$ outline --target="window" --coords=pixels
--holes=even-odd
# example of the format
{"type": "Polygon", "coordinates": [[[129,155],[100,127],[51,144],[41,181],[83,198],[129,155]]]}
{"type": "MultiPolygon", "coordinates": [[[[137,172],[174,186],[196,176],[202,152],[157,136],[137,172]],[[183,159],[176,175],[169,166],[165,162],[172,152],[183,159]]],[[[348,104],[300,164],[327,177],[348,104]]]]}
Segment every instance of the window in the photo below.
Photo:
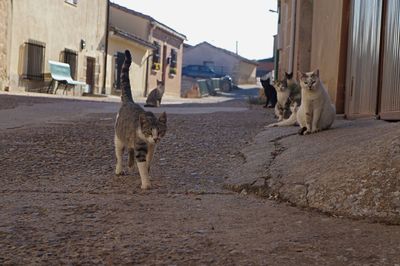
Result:
{"type": "Polygon", "coordinates": [[[158,42],[155,41],[154,44],[156,47],[157,48],[153,49],[152,64],[152,70],[160,70],[160,49],[161,47],[158,42]]]}
{"type": "Polygon", "coordinates": [[[32,40],[25,43],[25,59],[24,70],[22,76],[23,78],[33,80],[43,80],[44,78],[43,71],[44,73],[44,64],[45,48],[45,44],[32,40]]]}
{"type": "Polygon", "coordinates": [[[170,67],[169,72],[170,75],[175,75],[177,71],[177,51],[175,49],[171,49],[170,67]]]}
{"type": "Polygon", "coordinates": [[[71,77],[75,80],[76,80],[76,76],[77,64],[78,55],[77,52],[74,51],[69,49],[65,49],[62,53],[63,62],[68,64],[70,65],[71,73],[71,77]]]}
{"type": "Polygon", "coordinates": [[[65,0],[65,2],[73,5],[77,5],[78,1],[79,0],[65,0]]]}

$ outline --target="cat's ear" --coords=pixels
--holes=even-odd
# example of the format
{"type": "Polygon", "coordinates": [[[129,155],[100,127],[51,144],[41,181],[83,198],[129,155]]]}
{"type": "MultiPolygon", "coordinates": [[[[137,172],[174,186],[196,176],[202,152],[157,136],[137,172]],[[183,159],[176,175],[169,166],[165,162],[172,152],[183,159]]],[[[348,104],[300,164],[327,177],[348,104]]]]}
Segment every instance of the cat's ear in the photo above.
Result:
{"type": "Polygon", "coordinates": [[[159,122],[165,124],[166,124],[167,120],[166,112],[164,112],[160,115],[159,120],[159,122]]]}
{"type": "Polygon", "coordinates": [[[290,73],[286,72],[285,71],[285,75],[287,79],[292,79],[293,77],[293,72],[290,73]]]}
{"type": "Polygon", "coordinates": [[[313,72],[314,76],[315,76],[319,78],[319,69],[317,69],[313,72]]]}
{"type": "Polygon", "coordinates": [[[300,71],[297,72],[298,76],[298,79],[301,80],[306,76],[306,74],[300,71]]]}

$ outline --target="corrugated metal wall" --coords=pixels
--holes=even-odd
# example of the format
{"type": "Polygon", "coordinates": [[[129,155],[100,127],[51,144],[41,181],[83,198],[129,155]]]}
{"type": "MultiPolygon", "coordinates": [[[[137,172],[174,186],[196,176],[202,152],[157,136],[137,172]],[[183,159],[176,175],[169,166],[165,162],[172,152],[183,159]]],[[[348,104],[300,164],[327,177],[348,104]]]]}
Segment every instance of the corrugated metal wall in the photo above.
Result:
{"type": "Polygon", "coordinates": [[[400,119],[400,12],[400,0],[387,0],[385,28],[383,58],[382,86],[380,110],[380,115],[382,119],[400,119]]]}
{"type": "Polygon", "coordinates": [[[351,4],[348,55],[346,82],[346,113],[349,117],[353,116],[374,115],[376,111],[378,88],[379,60],[381,26],[382,4],[382,0],[353,0],[351,4]]]}

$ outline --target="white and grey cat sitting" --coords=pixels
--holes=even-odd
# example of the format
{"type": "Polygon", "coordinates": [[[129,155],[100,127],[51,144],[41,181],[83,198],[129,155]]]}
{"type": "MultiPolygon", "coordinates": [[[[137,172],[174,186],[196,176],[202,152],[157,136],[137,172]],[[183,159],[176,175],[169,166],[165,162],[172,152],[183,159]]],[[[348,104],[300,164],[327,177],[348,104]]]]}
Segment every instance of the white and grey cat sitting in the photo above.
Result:
{"type": "Polygon", "coordinates": [[[132,61],[130,52],[126,49],[125,54],[125,59],[121,73],[121,84],[122,94],[121,96],[122,104],[117,115],[115,127],[115,150],[117,162],[115,172],[117,176],[123,174],[123,166],[122,159],[124,150],[128,150],[128,166],[132,169],[136,161],[141,179],[141,189],[149,189],[151,185],[149,173],[150,169],[150,164],[152,160],[156,145],[166,133],[167,127],[166,123],[167,119],[165,111],[158,119],[152,112],[147,112],[138,104],[133,101],[129,77],[129,69],[132,61]]]}
{"type": "Polygon", "coordinates": [[[275,80],[277,81],[274,81],[273,86],[275,87],[277,94],[277,102],[274,110],[279,122],[283,120],[288,118],[290,114],[286,104],[290,94],[289,88],[288,90],[287,85],[284,81],[275,80]]]}
{"type": "Polygon", "coordinates": [[[151,91],[147,97],[145,107],[158,107],[161,105],[161,101],[165,90],[165,87],[163,82],[159,80],[157,80],[157,87],[151,91]]]}
{"type": "Polygon", "coordinates": [[[277,81],[274,83],[277,93],[277,97],[278,101],[275,107],[275,114],[278,118],[278,123],[273,123],[265,127],[287,126],[291,126],[296,125],[297,121],[297,111],[301,103],[301,91],[300,87],[297,82],[293,78],[293,74],[285,72],[285,78],[281,81],[277,81]]]}
{"type": "Polygon", "coordinates": [[[331,102],[329,95],[320,78],[318,69],[313,72],[304,73],[299,71],[298,74],[301,88],[302,88],[301,92],[302,102],[297,114],[297,121],[301,128],[299,133],[304,135],[321,131],[330,128],[335,119],[336,113],[335,106],[331,102]]]}
{"type": "Polygon", "coordinates": [[[293,126],[297,124],[297,114],[299,107],[298,103],[295,101],[290,104],[290,109],[291,113],[289,117],[278,122],[269,124],[264,128],[276,127],[289,126],[293,126]]]}

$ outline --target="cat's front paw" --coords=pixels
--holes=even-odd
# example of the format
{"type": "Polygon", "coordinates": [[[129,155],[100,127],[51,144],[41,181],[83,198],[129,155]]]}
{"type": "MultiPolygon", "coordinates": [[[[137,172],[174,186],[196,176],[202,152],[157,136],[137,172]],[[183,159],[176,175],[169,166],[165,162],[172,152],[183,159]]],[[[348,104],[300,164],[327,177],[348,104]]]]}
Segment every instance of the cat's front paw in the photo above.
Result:
{"type": "Polygon", "coordinates": [[[305,127],[303,127],[299,129],[298,134],[300,135],[304,135],[304,132],[308,131],[307,130],[307,128],[305,127]]]}
{"type": "Polygon", "coordinates": [[[115,175],[118,176],[122,176],[126,175],[125,171],[123,171],[117,172],[116,170],[115,175]]]}
{"type": "Polygon", "coordinates": [[[321,131],[321,129],[317,128],[315,129],[314,129],[310,132],[312,133],[316,133],[321,131]]]}
{"type": "Polygon", "coordinates": [[[151,183],[147,182],[149,183],[144,183],[141,185],[141,189],[144,190],[152,189],[151,188],[151,183]]]}
{"type": "Polygon", "coordinates": [[[116,176],[120,176],[125,174],[123,170],[122,171],[122,167],[118,167],[118,165],[115,170],[115,174],[116,176]]]}

